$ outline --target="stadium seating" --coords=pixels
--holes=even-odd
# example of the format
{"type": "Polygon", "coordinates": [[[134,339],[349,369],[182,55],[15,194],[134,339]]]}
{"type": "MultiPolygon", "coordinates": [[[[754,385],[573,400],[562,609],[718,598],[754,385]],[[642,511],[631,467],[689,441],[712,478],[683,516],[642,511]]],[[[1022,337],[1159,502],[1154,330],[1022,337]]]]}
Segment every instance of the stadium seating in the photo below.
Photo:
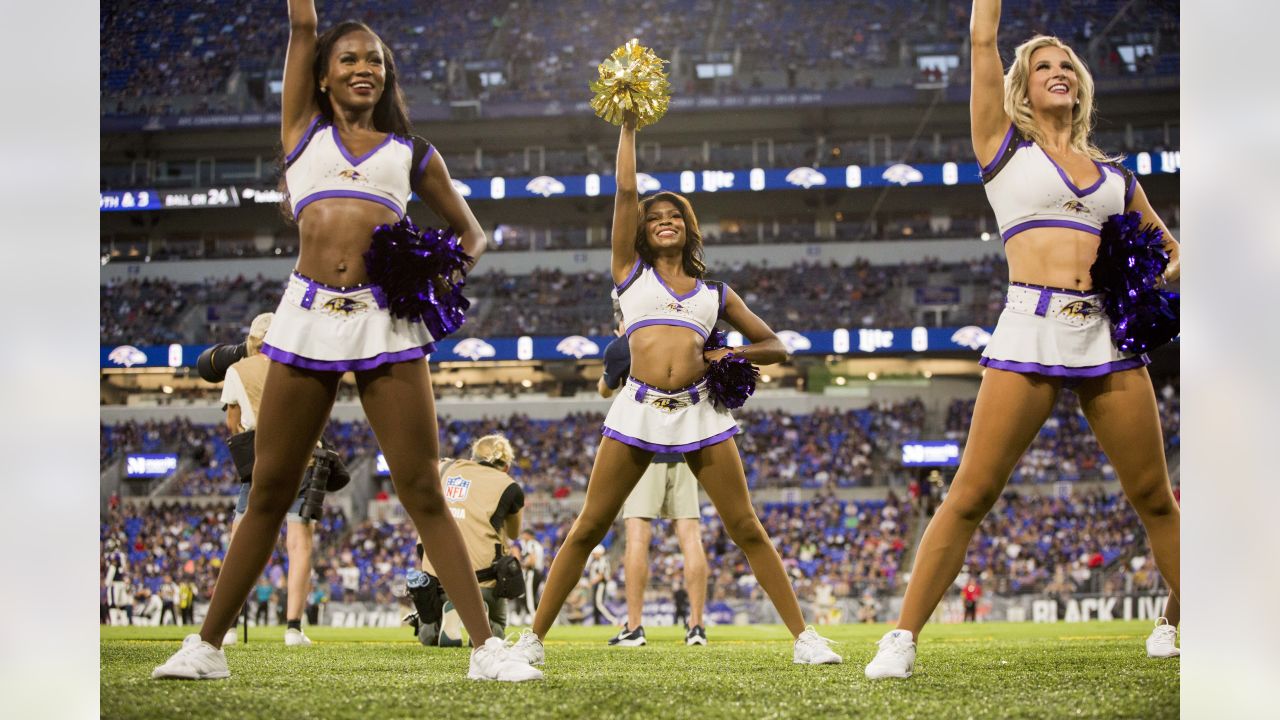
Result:
{"type": "MultiPolygon", "coordinates": [[[[915,49],[925,45],[959,55],[967,36],[969,2],[912,3],[877,0],[808,2],[708,0],[641,0],[599,12],[583,0],[550,3],[460,0],[425,3],[393,0],[370,7],[348,0],[324,4],[322,21],[325,25],[350,17],[368,22],[394,50],[402,77],[412,96],[437,101],[477,98],[509,101],[581,98],[595,66],[612,49],[634,36],[668,56],[693,61],[738,57],[736,74],[719,88],[723,91],[804,89],[817,90],[916,81],[915,49]],[[505,83],[493,87],[463,69],[467,62],[505,73],[505,83]]],[[[143,8],[117,1],[103,5],[100,32],[120,41],[102,45],[100,85],[103,113],[208,114],[275,107],[277,95],[244,90],[246,76],[278,71],[287,42],[288,25],[283,7],[244,0],[183,2],[161,0],[143,8]]],[[[1116,30],[1098,45],[1094,73],[1101,75],[1178,73],[1177,5],[1147,2],[1138,10],[1148,31],[1137,37],[1116,30]],[[1151,45],[1151,52],[1127,61],[1120,49],[1151,45]]],[[[1002,56],[1009,57],[1012,45],[1038,31],[1056,34],[1084,51],[1121,8],[1119,2],[1070,3],[1048,0],[1004,8],[1002,56]]],[[[676,92],[695,89],[689,73],[676,92]]]]}
{"type": "MultiPolygon", "coordinates": [[[[993,255],[977,262],[945,264],[930,259],[894,266],[873,266],[861,260],[850,266],[806,264],[777,268],[743,263],[709,275],[734,287],[752,309],[778,329],[805,330],[848,326],[881,327],[917,325],[915,288],[929,286],[957,287],[962,301],[957,320],[966,324],[993,325],[1002,305],[1006,271],[1003,260],[993,255]]],[[[133,281],[101,287],[102,342],[109,345],[132,344],[239,342],[247,331],[246,322],[258,313],[276,309],[283,286],[281,279],[255,277],[182,285],[152,281],[133,281]]],[[[499,271],[481,272],[468,280],[468,292],[477,306],[462,333],[482,337],[523,335],[607,335],[613,332],[608,278],[596,271],[570,275],[559,270],[537,270],[528,275],[514,276],[499,271]]]]}
{"type": "MultiPolygon", "coordinates": [[[[969,572],[980,578],[982,586],[1001,595],[1048,593],[1069,596],[1074,593],[1125,592],[1159,589],[1153,586],[1134,588],[1135,575],[1144,565],[1149,571],[1153,563],[1147,558],[1135,567],[1132,558],[1145,558],[1150,552],[1142,525],[1122,494],[1095,492],[1068,498],[1022,495],[1007,492],[983,522],[970,545],[965,561],[969,572]]],[[[1138,577],[1139,586],[1148,580],[1138,577]]]]}

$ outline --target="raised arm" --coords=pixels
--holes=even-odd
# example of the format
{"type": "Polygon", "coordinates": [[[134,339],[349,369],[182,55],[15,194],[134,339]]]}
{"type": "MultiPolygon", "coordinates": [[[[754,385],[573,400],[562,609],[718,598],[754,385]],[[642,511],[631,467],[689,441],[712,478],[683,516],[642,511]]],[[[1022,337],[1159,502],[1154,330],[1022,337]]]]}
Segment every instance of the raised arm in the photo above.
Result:
{"type": "Polygon", "coordinates": [[[281,138],[285,153],[289,153],[301,139],[310,121],[318,111],[315,99],[315,82],[312,71],[317,38],[318,19],[313,0],[288,0],[290,30],[285,63],[282,95],[281,138]]]}
{"type": "Polygon", "coordinates": [[[476,260],[487,250],[487,240],[482,228],[468,205],[453,185],[446,163],[439,152],[434,152],[431,156],[426,170],[414,189],[430,208],[458,234],[463,250],[476,260]]]}
{"type": "Polygon", "coordinates": [[[634,116],[630,116],[624,122],[621,128],[615,168],[616,183],[615,202],[611,240],[612,249],[611,260],[611,272],[615,284],[623,283],[636,262],[635,240],[639,221],[639,208],[635,145],[636,122],[634,116]]]}
{"type": "Polygon", "coordinates": [[[1126,207],[1126,211],[1141,211],[1143,224],[1155,224],[1163,230],[1164,248],[1169,254],[1170,258],[1163,276],[1166,282],[1176,282],[1180,277],[1180,244],[1170,232],[1167,226],[1151,205],[1142,187],[1135,179],[1133,183],[1134,187],[1132,196],[1126,207]]]}
{"type": "Polygon", "coordinates": [[[727,286],[724,289],[727,294],[724,312],[725,320],[743,335],[749,344],[736,348],[723,348],[703,353],[707,362],[714,362],[729,352],[745,358],[754,365],[768,365],[783,362],[789,357],[786,347],[766,323],[749,309],[737,293],[727,286]]]}
{"type": "Polygon", "coordinates": [[[970,29],[971,59],[971,138],[976,157],[984,168],[994,160],[1011,122],[1003,108],[1004,83],[1002,67],[997,46],[997,37],[1001,8],[1001,0],[973,0],[970,29]]]}

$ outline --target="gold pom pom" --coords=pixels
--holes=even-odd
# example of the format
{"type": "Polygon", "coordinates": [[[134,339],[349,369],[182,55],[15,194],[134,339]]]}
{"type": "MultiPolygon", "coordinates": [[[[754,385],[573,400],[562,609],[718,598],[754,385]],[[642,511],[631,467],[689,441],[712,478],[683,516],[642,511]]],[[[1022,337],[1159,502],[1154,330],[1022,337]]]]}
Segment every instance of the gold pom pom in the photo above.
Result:
{"type": "Polygon", "coordinates": [[[589,84],[594,96],[589,103],[598,116],[615,125],[622,125],[626,112],[634,112],[638,118],[637,127],[642,128],[656,122],[664,116],[669,106],[670,86],[662,66],[666,61],[659,59],[651,49],[640,46],[637,39],[632,39],[612,53],[598,68],[599,78],[589,84]]]}

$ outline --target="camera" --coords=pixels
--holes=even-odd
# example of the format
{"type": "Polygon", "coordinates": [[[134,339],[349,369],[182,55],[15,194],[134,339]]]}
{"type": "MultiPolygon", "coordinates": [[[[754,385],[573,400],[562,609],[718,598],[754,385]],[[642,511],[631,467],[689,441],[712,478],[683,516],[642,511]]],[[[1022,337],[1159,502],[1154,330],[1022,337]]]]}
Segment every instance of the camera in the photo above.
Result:
{"type": "Polygon", "coordinates": [[[316,448],[313,453],[314,463],[308,467],[303,479],[302,500],[299,514],[304,520],[318,521],[323,514],[324,498],[331,482],[331,475],[340,462],[337,453],[323,448],[316,448]]]}
{"type": "Polygon", "coordinates": [[[197,371],[201,378],[210,383],[223,382],[229,367],[236,362],[246,357],[248,353],[246,341],[235,345],[219,343],[212,346],[201,353],[197,360],[197,371]]]}

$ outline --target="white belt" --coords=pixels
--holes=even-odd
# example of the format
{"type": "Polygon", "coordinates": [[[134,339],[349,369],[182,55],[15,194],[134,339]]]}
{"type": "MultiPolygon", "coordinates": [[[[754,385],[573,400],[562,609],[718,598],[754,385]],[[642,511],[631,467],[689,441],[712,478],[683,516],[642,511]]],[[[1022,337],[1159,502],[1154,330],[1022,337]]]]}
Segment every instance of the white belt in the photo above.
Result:
{"type": "Polygon", "coordinates": [[[1062,289],[1022,284],[1011,284],[1008,289],[1005,305],[1005,309],[1015,313],[1035,315],[1078,327],[1083,327],[1099,321],[1105,314],[1102,304],[1103,294],[1098,292],[1079,292],[1062,289]]]}
{"type": "Polygon", "coordinates": [[[387,306],[385,296],[380,287],[376,285],[369,284],[346,288],[339,288],[325,285],[294,272],[290,277],[283,296],[283,300],[306,310],[317,311],[343,318],[356,316],[387,306]]]}
{"type": "Polygon", "coordinates": [[[635,401],[648,404],[666,412],[672,412],[676,410],[694,405],[707,398],[706,382],[705,378],[694,384],[680,390],[670,391],[660,389],[633,378],[628,378],[627,385],[633,389],[635,401]]]}

